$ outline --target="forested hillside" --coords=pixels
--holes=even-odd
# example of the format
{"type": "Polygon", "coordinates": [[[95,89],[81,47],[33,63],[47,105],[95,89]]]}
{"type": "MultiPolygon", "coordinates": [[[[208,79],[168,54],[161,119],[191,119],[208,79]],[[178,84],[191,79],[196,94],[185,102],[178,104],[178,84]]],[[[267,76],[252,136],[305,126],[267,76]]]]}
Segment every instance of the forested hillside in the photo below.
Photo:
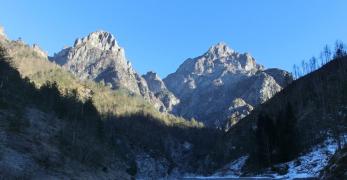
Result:
{"type": "Polygon", "coordinates": [[[247,152],[251,155],[246,166],[245,170],[249,172],[264,167],[268,167],[277,163],[286,162],[295,158],[301,153],[305,152],[315,145],[319,144],[328,138],[334,139],[337,143],[340,149],[344,143],[342,136],[347,133],[347,123],[346,119],[347,115],[347,83],[345,79],[347,76],[347,60],[345,48],[336,48],[334,57],[320,68],[305,75],[294,81],[286,88],[277,94],[271,99],[258,107],[248,116],[233,127],[228,131],[230,154],[243,154],[237,151],[247,152]]]}
{"type": "MultiPolygon", "coordinates": [[[[107,107],[109,111],[104,111],[97,104],[97,93],[106,92],[117,97],[118,93],[107,89],[106,87],[88,86],[94,88],[93,96],[82,96],[78,89],[83,83],[75,80],[67,73],[55,67],[44,72],[40,69],[37,73],[29,74],[25,79],[15,68],[24,72],[25,67],[18,66],[18,57],[11,58],[4,48],[1,49],[0,92],[1,132],[3,136],[2,161],[0,161],[3,177],[24,178],[30,178],[36,175],[35,171],[40,171],[40,176],[69,177],[102,177],[129,178],[133,176],[148,177],[165,177],[175,173],[198,172],[204,172],[213,171],[219,164],[218,158],[214,155],[213,144],[220,143],[221,134],[216,130],[203,128],[197,123],[187,121],[157,112],[153,113],[144,109],[125,113],[115,113],[110,109],[118,107],[107,107]],[[20,158],[19,162],[11,161],[5,159],[20,158]],[[64,84],[66,76],[71,83],[64,84]],[[45,73],[41,77],[39,73],[45,73]],[[141,166],[144,162],[147,166],[141,166]],[[208,163],[203,163],[208,159],[208,163]],[[20,164],[24,164],[23,168],[20,164]]],[[[30,62],[30,58],[23,58],[31,63],[45,63],[43,59],[37,59],[33,57],[30,62]]],[[[127,103],[115,98],[111,101],[120,105],[127,103]]],[[[30,52],[30,47],[24,47],[26,52],[30,52]]],[[[133,101],[131,95],[128,101],[133,101]]]]}

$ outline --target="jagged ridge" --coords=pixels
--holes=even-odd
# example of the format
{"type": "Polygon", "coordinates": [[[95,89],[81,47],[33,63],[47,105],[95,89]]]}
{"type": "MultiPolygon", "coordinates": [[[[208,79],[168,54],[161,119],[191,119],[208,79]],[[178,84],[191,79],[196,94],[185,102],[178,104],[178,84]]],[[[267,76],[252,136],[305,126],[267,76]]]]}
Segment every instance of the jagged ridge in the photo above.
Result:
{"type": "MultiPolygon", "coordinates": [[[[172,105],[176,102],[175,97],[171,94],[165,97],[165,102],[160,101],[164,98],[155,96],[159,92],[152,92],[148,85],[153,83],[152,82],[148,82],[134,70],[130,62],[126,59],[124,49],[119,46],[114,36],[108,32],[102,31],[97,31],[90,34],[86,37],[77,39],[72,47],[65,48],[61,51],[50,58],[53,61],[67,69],[81,79],[91,79],[96,81],[105,83],[114,89],[124,88],[134,93],[142,96],[151,103],[158,109],[162,111],[169,111],[172,105]]],[[[159,76],[156,80],[160,80],[159,76]]]]}
{"type": "Polygon", "coordinates": [[[192,59],[188,59],[178,68],[176,72],[167,76],[164,81],[170,91],[172,91],[182,102],[174,109],[174,113],[189,118],[195,118],[202,121],[207,125],[221,127],[224,125],[227,118],[233,118],[235,122],[244,117],[257,105],[266,101],[288,84],[292,79],[289,73],[283,70],[275,69],[264,70],[263,66],[256,63],[255,59],[250,54],[246,53],[241,54],[228,47],[225,43],[218,43],[201,56],[192,59]]]}

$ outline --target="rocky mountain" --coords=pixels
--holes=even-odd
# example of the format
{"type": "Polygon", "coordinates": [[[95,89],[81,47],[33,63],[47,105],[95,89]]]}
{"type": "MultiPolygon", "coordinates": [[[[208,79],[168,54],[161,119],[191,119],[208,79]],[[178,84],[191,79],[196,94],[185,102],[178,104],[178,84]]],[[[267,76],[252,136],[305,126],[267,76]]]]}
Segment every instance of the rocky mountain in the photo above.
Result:
{"type": "Polygon", "coordinates": [[[90,34],[86,37],[77,39],[72,47],[67,47],[52,57],[50,59],[68,70],[81,79],[91,79],[105,84],[115,89],[124,88],[134,93],[142,96],[159,110],[163,112],[171,112],[174,114],[188,118],[194,118],[205,123],[206,125],[214,127],[223,127],[228,117],[235,123],[240,119],[244,117],[257,105],[266,101],[288,84],[291,80],[289,73],[285,71],[277,69],[271,69],[265,70],[263,66],[256,63],[253,57],[246,53],[241,54],[231,49],[224,44],[220,43],[212,47],[203,55],[193,59],[189,59],[184,62],[175,73],[169,75],[163,82],[157,74],[153,72],[149,72],[141,77],[133,68],[130,62],[126,59],[124,49],[119,46],[114,36],[108,32],[102,31],[98,31],[90,34]]]}
{"type": "MultiPolygon", "coordinates": [[[[220,142],[221,134],[218,130],[204,128],[201,123],[194,121],[187,121],[167,113],[161,113],[140,96],[130,94],[126,91],[112,89],[90,80],[80,80],[69,71],[49,61],[42,51],[36,46],[27,45],[22,41],[0,40],[0,164],[0,179],[162,179],[178,179],[186,173],[202,173],[206,174],[213,171],[220,163],[219,157],[214,155],[214,149],[220,142]],[[215,163],[202,163],[207,161],[215,163]]],[[[160,91],[166,89],[155,73],[149,73],[143,76],[150,82],[148,86],[160,96],[160,91]]]]}
{"type": "MultiPolygon", "coordinates": [[[[133,94],[142,95],[139,87],[139,92],[133,91],[131,95],[126,91],[114,89],[131,87],[132,81],[124,85],[114,86],[120,79],[108,82],[113,89],[86,79],[96,80],[97,74],[90,74],[89,70],[101,73],[92,63],[105,64],[114,69],[112,75],[119,73],[117,68],[126,69],[109,65],[119,63],[117,58],[101,60],[104,56],[95,56],[95,52],[102,54],[116,54],[112,42],[108,46],[102,35],[97,43],[86,42],[81,51],[78,46],[67,48],[53,58],[57,64],[61,64],[64,68],[48,61],[46,53],[36,45],[27,45],[22,40],[10,41],[4,33],[0,33],[0,179],[189,179],[200,179],[212,175],[209,179],[248,177],[283,179],[305,178],[342,179],[346,178],[347,116],[347,84],[345,78],[347,74],[347,53],[343,46],[337,46],[334,58],[318,69],[288,84],[291,79],[288,72],[276,69],[265,69],[248,54],[239,54],[221,43],[215,46],[202,56],[188,60],[173,74],[163,81],[152,71],[140,77],[153,97],[159,101],[169,110],[176,113],[186,112],[181,105],[196,107],[195,103],[200,102],[202,106],[213,112],[228,107],[230,119],[227,123],[230,128],[227,132],[205,127],[195,121],[190,121],[157,111],[139,96],[133,94]],[[180,100],[170,93],[170,89],[176,93],[180,100]],[[237,121],[244,114],[249,114],[241,121],[237,121]],[[179,80],[169,83],[171,77],[179,80]],[[80,66],[85,72],[73,68],[80,66]],[[76,57],[74,53],[82,53],[76,57]]],[[[136,80],[137,72],[122,74],[130,80],[136,80]]],[[[209,125],[216,126],[212,119],[209,125]]],[[[208,113],[197,108],[200,113],[208,113]]]]}
{"type": "MultiPolygon", "coordinates": [[[[169,111],[176,102],[177,104],[177,99],[172,94],[167,91],[163,92],[158,92],[159,88],[152,92],[148,85],[149,84],[155,84],[158,80],[161,81],[157,75],[156,79],[148,79],[148,81],[154,80],[155,82],[148,82],[134,70],[131,64],[126,58],[125,53],[123,48],[119,46],[114,36],[108,32],[102,31],[98,31],[90,34],[86,37],[77,39],[72,47],[67,47],[52,57],[50,59],[68,70],[81,79],[91,79],[96,81],[105,83],[114,89],[124,88],[132,92],[132,93],[140,95],[150,102],[158,109],[162,111],[169,111]],[[165,99],[165,102],[160,101],[165,99]]],[[[166,90],[163,88],[159,90],[166,90]]]]}
{"type": "Polygon", "coordinates": [[[223,127],[228,117],[233,123],[227,125],[229,126],[246,116],[255,106],[266,101],[288,84],[291,80],[289,73],[285,71],[277,69],[271,69],[265,70],[263,66],[256,63],[253,57],[246,53],[241,54],[229,48],[226,44],[220,43],[212,47],[203,55],[193,59],[189,59],[184,62],[175,73],[169,75],[163,82],[157,74],[153,72],[149,72],[141,77],[134,69],[131,64],[126,58],[124,49],[119,46],[114,36],[108,32],[102,31],[98,31],[90,34],[86,37],[77,39],[72,47],[67,47],[49,59],[68,70],[81,79],[91,79],[105,84],[115,89],[124,88],[134,93],[142,96],[159,110],[165,112],[171,112],[174,114],[188,118],[194,118],[205,123],[206,125],[216,127],[223,127]]]}
{"type": "Polygon", "coordinates": [[[239,53],[230,48],[225,43],[219,43],[213,46],[204,54],[195,58],[189,58],[178,68],[176,72],[167,76],[164,80],[167,87],[175,96],[179,98],[181,102],[173,109],[173,113],[188,118],[194,118],[203,122],[208,126],[221,127],[225,124],[227,119],[231,118],[234,123],[249,114],[253,108],[269,99],[275,94],[293,80],[289,72],[278,69],[266,69],[261,65],[256,63],[255,59],[248,53],[239,53]]]}

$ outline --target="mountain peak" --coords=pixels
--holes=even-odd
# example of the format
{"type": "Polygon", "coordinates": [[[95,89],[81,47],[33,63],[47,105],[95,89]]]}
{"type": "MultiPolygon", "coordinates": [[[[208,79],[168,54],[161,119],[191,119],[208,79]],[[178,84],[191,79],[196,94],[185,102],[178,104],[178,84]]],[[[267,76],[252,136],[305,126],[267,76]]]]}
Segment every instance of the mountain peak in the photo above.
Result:
{"type": "Polygon", "coordinates": [[[154,79],[158,79],[159,77],[157,73],[153,71],[149,71],[144,75],[142,76],[150,77],[154,79]]]}
{"type": "Polygon", "coordinates": [[[229,47],[226,43],[222,42],[220,42],[215,45],[209,48],[208,52],[206,53],[209,55],[213,55],[217,57],[223,57],[232,55],[235,51],[229,47]]]}
{"type": "Polygon", "coordinates": [[[82,45],[88,45],[105,51],[108,50],[114,51],[119,49],[120,48],[115,38],[111,33],[101,30],[90,33],[88,36],[87,36],[76,40],[74,46],[75,47],[82,45]]]}

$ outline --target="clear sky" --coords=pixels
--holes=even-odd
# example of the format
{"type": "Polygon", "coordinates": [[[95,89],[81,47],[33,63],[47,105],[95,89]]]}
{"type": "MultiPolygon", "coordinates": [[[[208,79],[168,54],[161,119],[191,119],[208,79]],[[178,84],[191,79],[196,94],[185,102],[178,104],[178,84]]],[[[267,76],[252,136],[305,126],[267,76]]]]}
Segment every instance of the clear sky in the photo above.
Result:
{"type": "Polygon", "coordinates": [[[115,35],[119,44],[125,48],[126,55],[138,72],[144,73],[150,70],[156,71],[163,77],[170,73],[174,72],[185,59],[201,55],[212,45],[222,41],[237,51],[248,52],[254,56],[258,62],[268,67],[277,67],[292,71],[292,65],[319,53],[325,44],[332,44],[337,40],[347,41],[347,0],[341,0],[204,0],[173,0],[169,1],[159,0],[93,0],[0,0],[0,24],[4,26],[9,37],[14,40],[20,37],[28,43],[37,43],[51,55],[61,49],[66,45],[72,45],[76,37],[82,37],[93,31],[102,29],[110,32],[115,35]]]}

